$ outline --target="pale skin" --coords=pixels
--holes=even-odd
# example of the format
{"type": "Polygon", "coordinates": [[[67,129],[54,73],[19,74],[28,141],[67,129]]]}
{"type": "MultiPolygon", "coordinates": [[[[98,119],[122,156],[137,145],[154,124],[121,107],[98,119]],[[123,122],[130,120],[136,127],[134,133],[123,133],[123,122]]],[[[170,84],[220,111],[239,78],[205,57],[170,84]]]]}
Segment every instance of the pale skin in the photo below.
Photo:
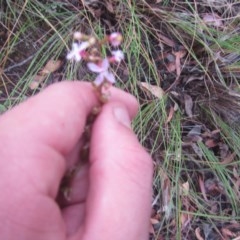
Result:
{"type": "Polygon", "coordinates": [[[79,151],[81,144],[81,137],[85,125],[86,117],[97,104],[97,100],[91,84],[80,82],[62,82],[49,87],[36,96],[31,98],[4,114],[0,118],[0,187],[1,191],[0,204],[0,231],[1,239],[16,240],[102,240],[144,240],[148,239],[149,222],[151,206],[152,159],[140,144],[133,132],[129,127],[131,119],[136,115],[138,108],[137,102],[133,96],[115,88],[111,87],[111,96],[109,102],[105,104],[94,124],[92,133],[89,163],[80,169],[73,182],[70,201],[56,200],[61,180],[65,172],[79,160],[79,151]]]}

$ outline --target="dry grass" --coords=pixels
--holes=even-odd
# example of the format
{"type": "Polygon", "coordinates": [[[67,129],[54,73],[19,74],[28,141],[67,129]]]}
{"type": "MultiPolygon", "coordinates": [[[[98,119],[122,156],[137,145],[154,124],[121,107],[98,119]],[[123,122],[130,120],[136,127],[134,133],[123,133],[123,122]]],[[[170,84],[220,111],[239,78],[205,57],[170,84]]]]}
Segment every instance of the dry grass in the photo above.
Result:
{"type": "Polygon", "coordinates": [[[64,79],[87,79],[91,80],[92,76],[87,72],[85,66],[67,63],[65,59],[68,45],[70,46],[72,33],[76,30],[100,36],[113,31],[121,31],[124,36],[124,50],[126,54],[126,61],[114,70],[119,80],[119,86],[137,97],[141,105],[141,110],[134,123],[135,130],[141,142],[152,154],[155,166],[154,189],[153,202],[151,239],[224,239],[233,239],[240,236],[239,216],[240,198],[240,146],[239,127],[240,116],[239,95],[240,61],[239,35],[240,27],[239,15],[240,3],[226,0],[178,1],[70,1],[35,1],[0,1],[0,45],[1,49],[0,58],[1,81],[0,112],[5,110],[52,83],[64,79]],[[35,91],[29,90],[29,84],[50,59],[60,59],[63,64],[57,71],[48,75],[41,86],[35,91]],[[139,82],[146,82],[156,86],[166,93],[158,99],[139,86],[139,82]]]}

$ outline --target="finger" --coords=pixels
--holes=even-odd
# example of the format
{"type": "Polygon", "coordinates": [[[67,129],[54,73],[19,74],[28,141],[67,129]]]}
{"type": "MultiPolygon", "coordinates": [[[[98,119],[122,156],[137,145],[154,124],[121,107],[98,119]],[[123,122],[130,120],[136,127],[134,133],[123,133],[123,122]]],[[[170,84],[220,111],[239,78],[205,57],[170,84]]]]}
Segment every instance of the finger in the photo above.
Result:
{"type": "MultiPolygon", "coordinates": [[[[36,96],[28,100],[0,117],[0,150],[1,154],[0,165],[0,177],[1,175],[0,187],[2,190],[2,196],[0,200],[0,230],[4,230],[5,235],[7,240],[10,235],[9,229],[12,228],[18,236],[26,236],[18,239],[32,239],[29,235],[43,233],[37,239],[54,239],[41,237],[45,234],[49,235],[58,233],[65,237],[65,229],[61,217],[59,209],[54,200],[57,193],[60,182],[66,168],[66,158],[75,147],[83,130],[86,121],[86,117],[97,103],[96,97],[92,87],[90,84],[75,82],[63,82],[59,84],[55,84],[36,96]],[[1,224],[8,218],[8,225],[1,224]],[[7,208],[4,206],[12,206],[7,208]]],[[[136,103],[133,97],[119,90],[111,88],[112,98],[126,104],[132,115],[136,113],[136,103]]]]}
{"type": "Polygon", "coordinates": [[[104,106],[100,115],[94,125],[91,144],[90,163],[90,187],[87,200],[86,213],[86,219],[84,225],[84,232],[78,232],[85,239],[112,239],[121,240],[126,239],[130,240],[141,239],[147,239],[148,233],[151,204],[152,161],[150,157],[145,151],[139,143],[135,135],[129,127],[129,115],[125,105],[115,102],[104,106]]]}
{"type": "MultiPolygon", "coordinates": [[[[49,194],[55,198],[60,181],[64,173],[66,164],[65,158],[74,148],[83,132],[87,116],[98,103],[93,87],[89,84],[81,82],[62,82],[51,86],[41,93],[25,102],[2,116],[0,119],[0,138],[5,140],[0,143],[0,147],[2,159],[8,159],[8,161],[1,161],[1,163],[8,166],[10,173],[12,168],[20,168],[26,172],[29,178],[34,179],[39,188],[39,191],[49,194]]],[[[136,109],[136,104],[134,98],[118,89],[112,88],[111,90],[112,98],[126,103],[131,113],[135,115],[136,109]]],[[[8,168],[4,167],[5,171],[8,168]]]]}

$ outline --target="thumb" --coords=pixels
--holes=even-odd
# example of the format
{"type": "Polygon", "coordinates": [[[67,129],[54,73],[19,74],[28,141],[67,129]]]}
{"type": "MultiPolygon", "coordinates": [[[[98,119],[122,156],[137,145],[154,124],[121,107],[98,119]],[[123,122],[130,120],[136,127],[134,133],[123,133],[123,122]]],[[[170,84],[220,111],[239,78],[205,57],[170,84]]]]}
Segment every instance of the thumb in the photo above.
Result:
{"type": "Polygon", "coordinates": [[[130,127],[130,117],[134,111],[128,105],[128,110],[122,103],[112,102],[103,106],[102,111],[94,124],[92,134],[90,160],[90,187],[87,202],[84,239],[107,239],[126,240],[147,239],[148,235],[151,201],[152,163],[151,159],[139,142],[130,127]]]}

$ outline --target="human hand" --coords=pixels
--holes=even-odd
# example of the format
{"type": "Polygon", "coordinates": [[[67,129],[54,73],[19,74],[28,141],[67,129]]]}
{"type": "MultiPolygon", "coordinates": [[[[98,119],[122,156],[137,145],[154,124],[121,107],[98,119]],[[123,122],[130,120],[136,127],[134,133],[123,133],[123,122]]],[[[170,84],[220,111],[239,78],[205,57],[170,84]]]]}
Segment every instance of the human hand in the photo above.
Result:
{"type": "Polygon", "coordinates": [[[147,239],[148,235],[151,200],[152,163],[150,157],[141,146],[131,129],[127,127],[137,111],[137,104],[133,96],[111,87],[111,99],[105,105],[94,123],[91,140],[90,161],[76,174],[72,187],[70,202],[57,202],[56,200],[61,180],[65,172],[78,161],[81,142],[80,138],[83,131],[87,116],[93,107],[97,105],[97,100],[91,85],[87,83],[73,82],[62,82],[49,87],[41,93],[14,108],[0,117],[0,183],[1,194],[0,201],[0,233],[1,239],[12,240],[99,240],[140,240],[147,239]]]}

